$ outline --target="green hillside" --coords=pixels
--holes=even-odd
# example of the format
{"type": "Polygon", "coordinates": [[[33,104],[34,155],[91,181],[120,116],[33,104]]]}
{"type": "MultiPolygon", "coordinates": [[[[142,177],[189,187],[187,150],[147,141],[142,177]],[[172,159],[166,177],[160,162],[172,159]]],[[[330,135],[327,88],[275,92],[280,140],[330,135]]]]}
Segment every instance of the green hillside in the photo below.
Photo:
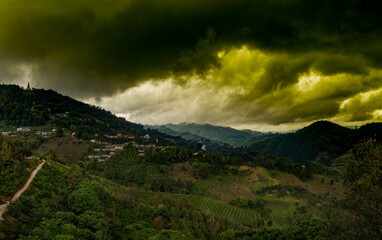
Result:
{"type": "MultiPolygon", "coordinates": [[[[0,85],[0,120],[11,125],[34,126],[45,125],[53,118],[58,118],[57,114],[64,114],[66,113],[71,116],[71,124],[76,124],[75,119],[79,121],[83,118],[82,122],[95,125],[95,131],[106,131],[106,125],[112,128],[116,128],[125,129],[130,132],[143,133],[143,128],[141,125],[125,121],[125,120],[117,117],[111,113],[100,108],[83,103],[66,96],[64,96],[52,90],[35,89],[29,90],[25,90],[18,86],[14,85],[0,85]]],[[[61,121],[57,119],[56,122],[65,125],[66,123],[61,118],[61,121]]]]}

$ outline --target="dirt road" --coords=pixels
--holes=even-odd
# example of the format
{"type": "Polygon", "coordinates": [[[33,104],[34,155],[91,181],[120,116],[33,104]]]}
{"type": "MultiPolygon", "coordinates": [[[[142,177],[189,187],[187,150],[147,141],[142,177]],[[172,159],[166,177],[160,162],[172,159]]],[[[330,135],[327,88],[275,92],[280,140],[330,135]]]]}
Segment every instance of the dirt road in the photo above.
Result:
{"type": "MultiPolygon", "coordinates": [[[[27,190],[34,177],[35,177],[37,173],[42,167],[45,162],[44,159],[35,169],[30,176],[27,181],[22,188],[15,193],[11,200],[12,201],[16,201],[25,190],[27,190]]],[[[7,204],[0,205],[0,220],[3,220],[2,215],[6,210],[8,205],[9,205],[9,202],[5,203],[7,204]]]]}

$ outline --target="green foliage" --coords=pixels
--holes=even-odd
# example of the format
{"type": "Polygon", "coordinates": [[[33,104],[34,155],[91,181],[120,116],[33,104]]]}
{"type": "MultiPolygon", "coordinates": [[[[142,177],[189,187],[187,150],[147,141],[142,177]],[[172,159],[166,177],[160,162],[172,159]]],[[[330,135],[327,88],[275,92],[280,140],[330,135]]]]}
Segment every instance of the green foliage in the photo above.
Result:
{"type": "Polygon", "coordinates": [[[49,162],[52,161],[53,161],[57,162],[61,164],[65,164],[65,159],[61,158],[58,157],[55,152],[51,149],[47,150],[49,151],[44,152],[41,156],[42,159],[44,159],[49,162]]]}
{"type": "Polygon", "coordinates": [[[169,230],[163,229],[155,236],[150,237],[149,240],[168,240],[166,239],[175,240],[190,240],[195,239],[190,233],[183,231],[179,231],[169,230]]]}
{"type": "Polygon", "coordinates": [[[78,183],[82,181],[84,177],[82,171],[82,169],[77,165],[73,165],[70,169],[68,175],[67,174],[68,183],[68,187],[70,188],[74,188],[76,187],[78,183]]]}
{"type": "Polygon", "coordinates": [[[166,148],[162,151],[161,149],[155,149],[149,148],[145,150],[145,158],[147,162],[155,163],[159,164],[178,163],[189,161],[191,157],[191,152],[187,148],[178,146],[171,146],[166,148]]]}
{"type": "MultiPolygon", "coordinates": [[[[198,210],[183,200],[173,198],[166,194],[158,194],[145,200],[140,197],[136,187],[131,187],[122,192],[111,195],[100,185],[90,181],[84,181],[77,183],[76,187],[69,188],[69,176],[72,170],[53,162],[44,165],[32,183],[30,188],[22,196],[20,202],[11,203],[8,212],[5,216],[5,224],[0,225],[0,231],[5,235],[0,235],[0,239],[84,239],[190,239],[211,239],[232,225],[226,221],[204,213],[198,210]]],[[[88,180],[84,174],[84,180],[88,180]]]]}
{"type": "Polygon", "coordinates": [[[295,225],[287,228],[277,229],[270,227],[266,227],[255,230],[239,231],[231,229],[227,231],[220,234],[219,239],[224,240],[242,240],[247,239],[270,240],[278,239],[283,240],[322,240],[326,239],[326,232],[328,228],[328,223],[327,221],[315,218],[311,218],[309,219],[305,219],[299,222],[295,225]]]}
{"type": "Polygon", "coordinates": [[[102,211],[104,207],[104,202],[106,202],[109,197],[107,193],[103,188],[96,184],[88,182],[83,182],[68,196],[68,202],[70,209],[76,213],[83,213],[89,210],[98,211],[102,211]]]}
{"type": "Polygon", "coordinates": [[[101,212],[97,212],[89,210],[88,210],[78,216],[78,226],[82,228],[90,229],[91,231],[96,232],[106,228],[109,222],[108,218],[101,212]]]}
{"type": "MultiPolygon", "coordinates": [[[[145,186],[145,188],[157,192],[162,192],[191,193],[192,191],[192,181],[176,180],[170,177],[166,169],[159,165],[146,162],[142,162],[142,158],[139,157],[136,148],[129,147],[111,157],[101,168],[98,163],[98,171],[105,175],[109,179],[124,185],[136,184],[139,186],[145,186]]],[[[90,164],[87,164],[87,169],[93,171],[90,164]]],[[[173,150],[169,150],[168,152],[162,152],[165,155],[173,150]]]]}
{"type": "Polygon", "coordinates": [[[142,175],[143,178],[142,170],[146,168],[138,163],[141,161],[138,155],[137,148],[129,147],[111,157],[105,164],[104,172],[106,177],[119,183],[124,184],[135,181],[135,179],[139,179],[142,175]],[[134,172],[133,168],[134,166],[134,172]]]}
{"type": "Polygon", "coordinates": [[[278,158],[274,162],[270,162],[265,165],[268,168],[290,173],[296,176],[302,180],[302,181],[306,181],[312,178],[314,173],[314,169],[310,166],[307,166],[299,164],[289,163],[283,160],[278,158]]]}
{"type": "Polygon", "coordinates": [[[353,151],[353,157],[346,162],[346,169],[343,178],[347,191],[344,198],[336,202],[330,213],[333,235],[340,239],[378,239],[382,234],[382,204],[382,152],[381,145],[378,145],[375,140],[368,139],[363,141],[356,145],[353,151]]]}

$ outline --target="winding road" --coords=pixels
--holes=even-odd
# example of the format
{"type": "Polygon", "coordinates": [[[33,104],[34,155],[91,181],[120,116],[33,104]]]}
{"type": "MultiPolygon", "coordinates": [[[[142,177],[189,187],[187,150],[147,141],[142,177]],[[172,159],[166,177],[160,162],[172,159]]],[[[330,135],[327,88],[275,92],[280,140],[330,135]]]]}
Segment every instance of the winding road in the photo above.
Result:
{"type": "MultiPolygon", "coordinates": [[[[12,198],[11,201],[16,201],[21,195],[25,190],[27,190],[37,173],[42,167],[45,162],[45,160],[43,160],[34,170],[31,174],[27,181],[22,188],[15,193],[12,198]]],[[[6,202],[6,204],[0,205],[0,221],[3,220],[2,216],[5,211],[6,211],[7,207],[9,204],[9,202],[6,202]]]]}

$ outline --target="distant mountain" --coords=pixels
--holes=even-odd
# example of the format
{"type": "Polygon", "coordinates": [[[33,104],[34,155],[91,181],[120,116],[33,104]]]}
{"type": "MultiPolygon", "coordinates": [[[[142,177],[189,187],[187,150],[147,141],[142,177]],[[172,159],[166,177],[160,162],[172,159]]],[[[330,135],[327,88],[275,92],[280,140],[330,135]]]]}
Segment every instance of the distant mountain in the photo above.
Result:
{"type": "Polygon", "coordinates": [[[359,128],[354,127],[352,128],[344,127],[328,121],[318,121],[310,125],[295,132],[283,134],[279,133],[264,133],[247,130],[239,130],[228,127],[215,126],[207,124],[196,124],[192,123],[170,124],[154,126],[149,126],[171,136],[179,136],[185,139],[197,141],[203,139],[208,139],[212,141],[229,144],[233,146],[247,146],[253,150],[279,157],[286,157],[300,162],[313,161],[317,161],[326,164],[330,164],[331,160],[340,156],[351,149],[353,145],[363,138],[372,138],[382,142],[382,123],[373,123],[367,124],[359,128]]]}
{"type": "Polygon", "coordinates": [[[222,143],[226,143],[235,146],[248,146],[252,144],[257,141],[264,139],[268,134],[249,130],[239,130],[228,127],[215,126],[208,124],[182,123],[179,124],[171,124],[150,126],[150,128],[154,128],[164,133],[174,136],[180,136],[185,139],[192,140],[199,140],[203,138],[222,143]]]}
{"type": "Polygon", "coordinates": [[[302,161],[318,161],[326,164],[330,164],[330,160],[343,154],[352,148],[354,144],[363,138],[373,138],[378,141],[382,141],[382,123],[375,123],[367,124],[357,129],[350,129],[328,121],[318,121],[294,133],[282,134],[275,135],[264,140],[253,144],[249,148],[254,150],[280,157],[288,157],[302,161]]]}

